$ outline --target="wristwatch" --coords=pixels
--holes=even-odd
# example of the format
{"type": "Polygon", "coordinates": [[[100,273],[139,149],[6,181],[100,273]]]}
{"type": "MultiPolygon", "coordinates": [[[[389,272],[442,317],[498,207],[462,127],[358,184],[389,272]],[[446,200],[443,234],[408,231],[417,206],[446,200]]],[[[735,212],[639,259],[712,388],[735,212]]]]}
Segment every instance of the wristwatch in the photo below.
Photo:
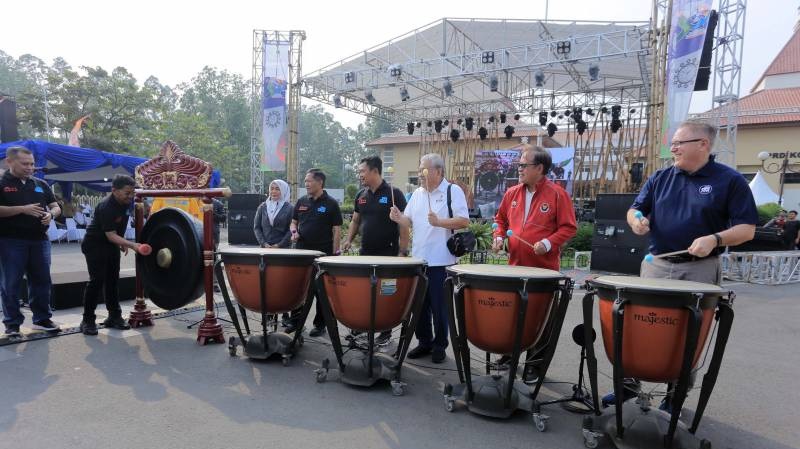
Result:
{"type": "Polygon", "coordinates": [[[719,233],[714,233],[713,236],[715,237],[716,241],[716,247],[717,247],[721,246],[722,238],[719,233]]]}

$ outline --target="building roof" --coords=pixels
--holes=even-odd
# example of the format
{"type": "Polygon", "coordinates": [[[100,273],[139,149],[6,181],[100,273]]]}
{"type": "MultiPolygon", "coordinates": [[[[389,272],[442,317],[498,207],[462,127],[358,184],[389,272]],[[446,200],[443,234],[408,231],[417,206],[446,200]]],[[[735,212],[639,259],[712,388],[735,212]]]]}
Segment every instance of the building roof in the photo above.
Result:
{"type": "MultiPolygon", "coordinates": [[[[758,125],[800,122],[800,87],[790,88],[762,89],[737,100],[739,112],[737,122],[737,126],[748,125],[758,125]]],[[[692,116],[701,119],[705,118],[711,119],[718,113],[725,113],[718,107],[704,113],[692,116]]]]}
{"type": "Polygon", "coordinates": [[[762,82],[766,76],[770,76],[800,72],[800,27],[797,26],[794,33],[755,84],[750,92],[754,92],[762,82]]]}

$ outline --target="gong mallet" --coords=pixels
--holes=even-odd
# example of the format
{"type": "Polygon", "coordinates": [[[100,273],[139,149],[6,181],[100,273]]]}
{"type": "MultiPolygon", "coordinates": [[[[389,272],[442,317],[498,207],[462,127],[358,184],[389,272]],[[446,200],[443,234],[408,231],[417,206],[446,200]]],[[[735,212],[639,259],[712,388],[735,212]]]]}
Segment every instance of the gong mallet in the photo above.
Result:
{"type": "Polygon", "coordinates": [[[143,243],[139,245],[139,249],[138,253],[143,256],[147,256],[151,254],[152,252],[152,248],[149,244],[145,243],[143,243]]]}
{"type": "Polygon", "coordinates": [[[423,168],[422,174],[425,179],[425,188],[427,195],[428,202],[429,208],[429,212],[433,211],[432,210],[431,203],[431,195],[429,189],[429,184],[428,177],[429,171],[426,167],[424,170],[423,168]]]}
{"type": "MultiPolygon", "coordinates": [[[[392,207],[396,206],[395,205],[395,201],[394,194],[391,182],[391,180],[388,184],[390,189],[390,193],[392,201],[392,207]]],[[[394,167],[390,166],[386,168],[386,172],[392,177],[392,176],[394,172],[394,167]]]]}

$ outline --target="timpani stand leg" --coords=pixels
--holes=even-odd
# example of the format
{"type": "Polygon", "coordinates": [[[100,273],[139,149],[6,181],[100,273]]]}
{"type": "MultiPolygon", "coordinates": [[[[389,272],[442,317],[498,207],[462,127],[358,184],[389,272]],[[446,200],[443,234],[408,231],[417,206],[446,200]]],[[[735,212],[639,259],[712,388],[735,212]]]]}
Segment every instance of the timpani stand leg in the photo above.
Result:
{"type": "Polygon", "coordinates": [[[522,288],[517,292],[520,296],[519,309],[517,316],[517,320],[513,345],[512,350],[507,383],[503,403],[504,408],[508,409],[511,405],[511,399],[518,366],[521,349],[521,343],[528,303],[527,280],[524,280],[522,288]]]}
{"type": "MultiPolygon", "coordinates": [[[[321,306],[326,326],[338,363],[340,373],[344,375],[345,367],[343,360],[343,351],[339,334],[337,322],[333,315],[330,304],[324,284],[324,280],[325,270],[320,269],[316,276],[316,286],[317,300],[321,306]]],[[[317,381],[324,381],[325,377],[321,374],[328,372],[329,361],[326,358],[323,362],[323,371],[317,370],[317,381]]]]}
{"type": "MultiPolygon", "coordinates": [[[[263,348],[264,354],[268,354],[269,350],[267,335],[268,334],[267,325],[267,301],[265,287],[267,281],[266,274],[267,268],[265,259],[263,256],[259,258],[259,263],[258,267],[259,271],[259,288],[260,298],[261,318],[261,322],[263,342],[263,348]]],[[[302,330],[302,327],[298,328],[302,330]]]]}
{"type": "Polygon", "coordinates": [[[600,416],[600,411],[598,390],[597,367],[597,361],[594,349],[593,332],[593,312],[594,298],[595,292],[589,291],[583,296],[583,304],[584,339],[586,350],[586,359],[588,370],[588,375],[592,393],[593,409],[596,416],[600,416]]]}
{"type": "Polygon", "coordinates": [[[615,399],[616,438],[622,439],[624,434],[622,415],[622,411],[624,399],[624,379],[622,354],[623,342],[624,307],[626,301],[618,297],[614,302],[612,309],[612,323],[614,339],[613,345],[614,349],[613,380],[615,399]]]}
{"type": "MultiPolygon", "coordinates": [[[[245,338],[240,325],[239,319],[230,297],[222,268],[222,260],[218,260],[215,265],[215,271],[226,308],[239,338],[239,340],[244,345],[245,338]]],[[[232,357],[236,355],[236,345],[237,347],[236,337],[232,336],[229,339],[229,351],[232,357]]],[[[246,316],[242,319],[246,320],[246,316]]]]}
{"type": "Polygon", "coordinates": [[[424,298],[428,285],[428,279],[422,267],[418,274],[418,280],[412,303],[411,316],[404,321],[401,327],[401,335],[397,350],[395,357],[397,361],[397,380],[399,380],[400,370],[410,347],[413,336],[420,317],[424,302],[424,298]]]}
{"type": "Polygon", "coordinates": [[[664,448],[671,448],[677,427],[682,408],[688,393],[690,376],[695,354],[697,350],[697,342],[702,322],[702,311],[700,310],[699,303],[703,296],[701,293],[697,298],[697,304],[692,307],[688,307],[688,319],[686,341],[681,369],[674,393],[671,399],[672,408],[668,430],[664,440],[664,448]]]}
{"type": "Polygon", "coordinates": [[[467,403],[471,403],[474,399],[474,392],[471,373],[470,352],[468,344],[465,320],[464,299],[464,291],[469,285],[460,282],[455,288],[454,297],[455,317],[455,321],[457,325],[457,331],[455,335],[458,342],[459,352],[463,373],[464,381],[466,385],[466,395],[465,399],[467,403]]]}
{"type": "Polygon", "coordinates": [[[461,356],[461,347],[457,325],[457,321],[454,306],[454,302],[459,301],[458,297],[462,295],[462,287],[455,285],[454,277],[448,276],[445,281],[445,290],[449,292],[447,304],[448,310],[448,322],[450,333],[450,337],[459,378],[459,383],[465,383],[464,372],[461,356]]]}
{"type": "Polygon", "coordinates": [[[730,293],[728,299],[720,302],[716,317],[719,321],[718,334],[715,342],[714,349],[707,373],[704,375],[700,392],[697,406],[692,424],[689,430],[693,435],[696,432],[713,389],[721,366],[722,357],[724,353],[730,333],[734,316],[734,312],[732,306],[732,293],[730,293]]]}
{"type": "Polygon", "coordinates": [[[375,266],[373,266],[372,274],[370,276],[370,324],[368,332],[368,346],[367,350],[368,378],[373,380],[374,376],[374,343],[375,325],[377,301],[377,286],[378,280],[375,266]]]}

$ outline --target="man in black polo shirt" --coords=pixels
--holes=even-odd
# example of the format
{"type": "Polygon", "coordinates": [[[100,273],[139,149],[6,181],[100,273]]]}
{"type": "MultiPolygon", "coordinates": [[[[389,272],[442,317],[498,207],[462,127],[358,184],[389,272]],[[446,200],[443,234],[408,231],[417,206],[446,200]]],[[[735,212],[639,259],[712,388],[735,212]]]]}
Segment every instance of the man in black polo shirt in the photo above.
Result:
{"type": "Polygon", "coordinates": [[[135,181],[130,176],[116,175],[112,182],[112,192],[96,206],[93,220],[89,226],[81,247],[85,257],[90,279],[84,293],[84,310],[80,330],[86,335],[97,335],[98,331],[95,321],[95,310],[103,289],[105,290],[105,301],[108,317],[103,323],[106,328],[113,328],[122,330],[129,329],[129,325],[122,317],[117,288],[119,278],[121,251],[127,253],[129,248],[139,253],[141,245],[127,240],[123,237],[130,218],[130,205],[134,197],[135,181]]]}
{"type": "MultiPolygon", "coordinates": [[[[408,255],[409,229],[404,225],[399,225],[389,218],[390,210],[393,204],[402,212],[406,206],[406,201],[402,192],[396,188],[391,188],[382,177],[382,160],[377,156],[371,156],[361,160],[358,168],[360,181],[364,187],[356,195],[354,203],[354,211],[342,251],[348,251],[356,234],[361,234],[361,242],[360,255],[382,256],[404,256],[408,255]]],[[[391,329],[380,333],[376,341],[379,345],[388,343],[391,336],[391,329]]],[[[352,337],[358,333],[351,333],[352,337]]]]}
{"type": "MultiPolygon", "coordinates": [[[[312,168],[308,170],[304,180],[307,194],[299,199],[294,207],[293,218],[290,226],[291,240],[296,244],[296,248],[320,251],[328,255],[339,254],[340,232],[340,227],[342,223],[342,218],[338,202],[330,197],[324,189],[326,175],[319,169],[312,168]]],[[[317,300],[316,309],[316,314],[313,321],[314,328],[309,332],[309,336],[314,337],[322,335],[325,331],[325,324],[319,300],[317,300]]],[[[285,332],[293,332],[297,327],[299,316],[299,309],[293,313],[290,325],[285,332]]]]}
{"type": "MultiPolygon", "coordinates": [[[[671,151],[674,161],[673,166],[657,171],[647,180],[627,214],[628,223],[637,235],[650,234],[650,253],[656,255],[688,249],[688,253],[642,261],[640,273],[641,277],[686,280],[718,285],[721,281],[721,268],[718,255],[719,247],[738,245],[753,239],[758,218],[755,202],[746,180],[736,170],[716,162],[710,153],[716,136],[716,129],[708,124],[692,121],[681,123],[671,140],[671,151]]],[[[635,397],[639,388],[638,380],[626,380],[625,399],[635,397]]],[[[672,410],[668,395],[661,404],[661,410],[672,410]]],[[[603,398],[604,406],[614,402],[615,397],[612,392],[603,398]]]]}
{"type": "Polygon", "coordinates": [[[6,149],[6,162],[9,168],[0,179],[0,261],[0,293],[4,318],[5,334],[10,337],[19,337],[24,317],[20,310],[18,296],[19,288],[23,275],[27,276],[30,309],[33,313],[33,329],[53,332],[60,331],[59,327],[51,321],[52,313],[50,305],[51,279],[50,275],[51,249],[47,231],[52,220],[61,213],[52,191],[46,182],[33,176],[35,163],[33,153],[26,148],[17,146],[6,149]]]}

